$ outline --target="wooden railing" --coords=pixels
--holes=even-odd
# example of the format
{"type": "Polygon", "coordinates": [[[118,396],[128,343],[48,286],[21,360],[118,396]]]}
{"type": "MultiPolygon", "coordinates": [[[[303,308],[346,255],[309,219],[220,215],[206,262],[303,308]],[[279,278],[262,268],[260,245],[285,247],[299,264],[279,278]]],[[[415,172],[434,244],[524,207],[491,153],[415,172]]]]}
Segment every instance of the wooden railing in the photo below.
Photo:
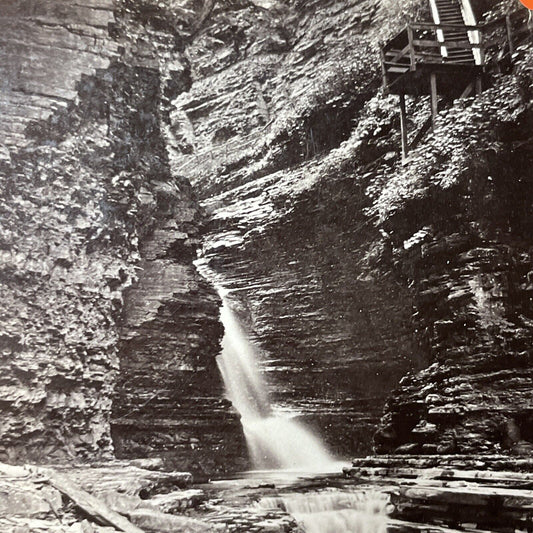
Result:
{"type": "Polygon", "coordinates": [[[381,55],[384,78],[391,67],[393,72],[407,68],[412,71],[416,70],[418,63],[440,64],[449,63],[477,64],[482,66],[486,65],[486,51],[495,46],[503,47],[505,52],[512,55],[514,51],[515,44],[528,29],[523,27],[516,28],[516,18],[524,15],[520,11],[480,25],[417,23],[410,23],[399,33],[381,47],[381,55]],[[448,52],[464,52],[463,59],[451,58],[448,52]],[[489,40],[488,36],[500,29],[504,36],[489,40]],[[456,36],[464,33],[464,39],[456,36]],[[451,34],[455,36],[452,39],[446,36],[451,34]],[[470,38],[480,42],[471,42],[470,38]],[[474,51],[480,52],[474,55],[474,51]]]}
{"type": "Polygon", "coordinates": [[[382,57],[387,66],[409,66],[410,70],[416,70],[417,63],[447,63],[447,57],[442,52],[443,47],[448,51],[460,51],[471,52],[471,63],[474,63],[474,56],[471,51],[478,48],[482,57],[485,47],[482,36],[482,27],[474,26],[443,24],[411,23],[394,38],[385,45],[382,50],[382,57]],[[455,39],[447,39],[445,32],[464,32],[465,38],[460,40],[455,39]],[[467,37],[469,31],[475,31],[480,37],[480,43],[471,43],[467,37]]]}

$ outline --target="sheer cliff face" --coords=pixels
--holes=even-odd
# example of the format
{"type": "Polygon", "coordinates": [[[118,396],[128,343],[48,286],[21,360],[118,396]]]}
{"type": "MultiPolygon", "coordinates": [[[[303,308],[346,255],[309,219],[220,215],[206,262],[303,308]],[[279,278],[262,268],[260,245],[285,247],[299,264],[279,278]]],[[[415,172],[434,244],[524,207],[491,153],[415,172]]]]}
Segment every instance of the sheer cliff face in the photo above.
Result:
{"type": "Polygon", "coordinates": [[[125,221],[114,215],[105,189],[112,174],[112,145],[107,135],[108,125],[99,94],[94,99],[94,105],[76,105],[77,87],[93,93],[89,83],[96,70],[109,67],[117,47],[107,36],[107,25],[114,20],[112,3],[89,2],[83,11],[51,1],[31,5],[11,1],[3,6],[2,29],[6,44],[2,59],[1,126],[4,143],[2,150],[2,246],[1,277],[3,301],[2,312],[2,425],[0,431],[2,460],[24,457],[55,457],[64,455],[109,453],[111,448],[108,421],[114,377],[117,367],[115,318],[121,302],[121,289],[131,283],[134,273],[127,258],[130,252],[124,242],[116,243],[117,236],[125,232],[125,221]],[[90,51],[95,42],[101,53],[90,51]]]}
{"type": "MultiPolygon", "coordinates": [[[[258,2],[236,2],[215,6],[212,17],[186,52],[191,62],[192,87],[174,100],[170,128],[182,151],[170,155],[198,191],[211,218],[203,252],[218,281],[234,291],[241,302],[240,313],[264,351],[263,364],[278,404],[319,428],[339,452],[360,453],[368,451],[385,402],[404,374],[411,371],[391,397],[375,441],[378,450],[420,453],[513,450],[527,450],[530,394],[528,292],[530,264],[527,215],[530,154],[524,124],[528,124],[528,59],[522,51],[514,73],[487,81],[494,87],[479,100],[465,100],[441,115],[439,131],[427,136],[407,165],[400,164],[397,101],[376,94],[379,81],[375,43],[380,36],[390,35],[405,13],[413,18],[420,4],[414,1],[401,12],[398,6],[365,2],[258,2]],[[519,214],[514,213],[516,198],[525,198],[519,214]]],[[[420,126],[429,113],[427,100],[409,101],[411,128],[420,126]]]]}
{"type": "Polygon", "coordinates": [[[113,453],[109,423],[114,399],[115,439],[119,453],[143,455],[160,444],[152,434],[166,433],[166,448],[180,450],[203,447],[198,434],[206,434],[210,422],[219,426],[210,429],[208,447],[222,446],[228,424],[234,436],[237,422],[221,399],[219,379],[213,362],[222,332],[218,319],[218,296],[197,274],[192,264],[203,220],[188,181],[174,175],[168,162],[165,130],[168,119],[168,102],[189,85],[188,67],[181,55],[183,43],[179,27],[194,28],[190,19],[167,11],[163,3],[90,1],[81,6],[52,1],[35,3],[8,2],[1,23],[6,46],[0,64],[4,72],[1,92],[3,148],[1,154],[2,188],[1,277],[3,300],[0,341],[2,352],[0,454],[2,460],[61,458],[67,456],[92,459],[113,453]],[[191,398],[201,397],[195,408],[204,425],[190,420],[191,398]],[[157,403],[158,415],[146,419],[146,405],[157,403]],[[129,427],[133,418],[146,446],[140,446],[138,434],[129,427]]]}
{"type": "MultiPolygon", "coordinates": [[[[77,457],[169,455],[191,470],[241,468],[245,453],[238,421],[225,399],[214,361],[222,334],[216,294],[192,266],[199,244],[215,281],[234,291],[237,311],[264,352],[263,365],[277,404],[318,428],[339,454],[367,453],[387,399],[390,395],[375,441],[379,452],[442,453],[500,451],[529,452],[531,439],[531,348],[533,268],[531,254],[531,53],[520,49],[514,73],[490,80],[493,87],[477,100],[466,100],[440,115],[437,132],[427,136],[406,165],[400,164],[397,102],[380,95],[376,42],[418,11],[421,2],[373,2],[369,0],[250,0],[173,2],[90,0],[75,6],[52,2],[9,2],[3,5],[0,110],[2,192],[0,238],[2,295],[0,345],[2,358],[0,460],[77,457]]],[[[413,127],[425,121],[428,103],[408,102],[413,127]]]]}

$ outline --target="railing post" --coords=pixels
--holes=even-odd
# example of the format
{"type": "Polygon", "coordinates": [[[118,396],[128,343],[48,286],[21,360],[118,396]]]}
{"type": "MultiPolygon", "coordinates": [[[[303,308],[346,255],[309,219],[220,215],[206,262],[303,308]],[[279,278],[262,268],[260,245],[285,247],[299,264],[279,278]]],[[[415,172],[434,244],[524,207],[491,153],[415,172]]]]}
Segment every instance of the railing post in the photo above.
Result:
{"type": "Polygon", "coordinates": [[[485,64],[485,56],[484,37],[484,33],[480,26],[479,32],[478,30],[479,40],[479,48],[480,66],[484,66],[485,64]]]}
{"type": "Polygon", "coordinates": [[[410,24],[408,24],[407,28],[410,57],[410,70],[412,71],[416,70],[416,63],[414,47],[413,42],[413,30],[410,24]]]}
{"type": "Polygon", "coordinates": [[[475,84],[476,90],[476,94],[479,95],[482,93],[483,89],[483,83],[481,75],[476,78],[475,84]]]}
{"type": "Polygon", "coordinates": [[[510,55],[512,56],[514,52],[514,48],[512,34],[511,16],[508,14],[506,16],[506,26],[507,36],[509,48],[510,55]]]}
{"type": "Polygon", "coordinates": [[[438,112],[438,102],[437,81],[437,77],[435,72],[430,73],[431,100],[432,125],[433,132],[435,131],[436,125],[436,120],[438,112]]]}
{"type": "Polygon", "coordinates": [[[380,43],[379,47],[380,51],[381,62],[382,74],[382,79],[383,87],[386,91],[386,89],[388,85],[387,73],[385,61],[385,55],[383,47],[383,44],[380,43]]]}

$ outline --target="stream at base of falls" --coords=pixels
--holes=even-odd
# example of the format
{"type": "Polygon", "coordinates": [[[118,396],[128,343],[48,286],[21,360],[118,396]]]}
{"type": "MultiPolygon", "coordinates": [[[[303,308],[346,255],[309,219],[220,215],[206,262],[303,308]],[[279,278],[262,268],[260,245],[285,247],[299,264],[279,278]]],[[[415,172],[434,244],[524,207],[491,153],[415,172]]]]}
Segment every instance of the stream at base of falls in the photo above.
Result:
{"type": "MultiPolygon", "coordinates": [[[[209,495],[209,499],[204,505],[202,517],[210,522],[223,525],[231,532],[282,533],[385,533],[396,531],[408,531],[408,529],[398,529],[388,517],[391,507],[386,487],[375,487],[355,484],[353,480],[347,480],[339,473],[323,474],[276,470],[250,472],[237,475],[232,479],[217,480],[199,487],[209,495]]],[[[337,473],[343,467],[339,463],[337,473]]]]}
{"type": "MultiPolygon", "coordinates": [[[[388,496],[384,491],[364,490],[342,482],[342,464],[327,449],[320,436],[293,417],[280,415],[271,402],[266,383],[261,372],[261,350],[250,341],[250,337],[233,309],[229,291],[217,285],[222,301],[220,316],[224,329],[222,350],[217,359],[227,396],[240,416],[251,462],[257,470],[229,480],[214,482],[204,488],[213,498],[203,505],[206,520],[225,525],[228,531],[266,533],[387,533],[388,496]]],[[[199,261],[196,266],[207,279],[215,279],[206,264],[199,261]]]]}
{"type": "Polygon", "coordinates": [[[201,488],[212,497],[204,506],[209,521],[222,524],[230,531],[238,533],[388,533],[389,496],[384,490],[357,487],[352,480],[345,480],[340,472],[347,463],[338,461],[326,448],[319,436],[295,419],[277,413],[270,400],[266,385],[260,371],[258,350],[249,339],[231,306],[228,295],[221,290],[222,302],[221,317],[225,330],[221,352],[217,360],[226,388],[226,394],[240,415],[251,462],[258,470],[238,475],[233,479],[216,481],[201,488]]]}

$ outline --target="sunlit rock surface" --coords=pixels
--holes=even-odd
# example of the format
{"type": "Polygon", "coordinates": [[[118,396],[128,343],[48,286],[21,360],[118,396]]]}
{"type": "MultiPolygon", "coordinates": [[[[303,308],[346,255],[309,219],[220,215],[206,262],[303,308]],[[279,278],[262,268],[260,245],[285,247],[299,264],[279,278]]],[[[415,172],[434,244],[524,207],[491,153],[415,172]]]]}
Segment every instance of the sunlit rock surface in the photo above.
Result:
{"type": "Polygon", "coordinates": [[[77,96],[77,85],[82,75],[93,75],[97,69],[107,68],[113,58],[117,57],[118,44],[109,37],[108,26],[115,22],[114,10],[117,3],[113,0],[87,0],[80,4],[50,0],[29,3],[17,0],[3,2],[0,29],[2,36],[2,54],[0,72],[2,78],[0,103],[2,142],[6,147],[19,148],[28,142],[25,130],[31,121],[47,119],[58,110],[64,110],[77,96]]]}

